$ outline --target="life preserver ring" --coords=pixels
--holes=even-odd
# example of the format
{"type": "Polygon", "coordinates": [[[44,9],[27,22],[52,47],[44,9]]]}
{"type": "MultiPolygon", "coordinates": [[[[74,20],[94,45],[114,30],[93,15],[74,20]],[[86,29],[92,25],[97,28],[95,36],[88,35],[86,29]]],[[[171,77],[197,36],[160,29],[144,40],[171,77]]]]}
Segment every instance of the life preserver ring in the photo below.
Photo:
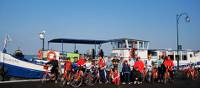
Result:
{"type": "Polygon", "coordinates": [[[47,54],[47,60],[55,60],[56,58],[56,53],[53,51],[49,51],[47,54]]]}
{"type": "Polygon", "coordinates": [[[38,59],[42,59],[43,53],[40,49],[38,52],[38,59]]]}

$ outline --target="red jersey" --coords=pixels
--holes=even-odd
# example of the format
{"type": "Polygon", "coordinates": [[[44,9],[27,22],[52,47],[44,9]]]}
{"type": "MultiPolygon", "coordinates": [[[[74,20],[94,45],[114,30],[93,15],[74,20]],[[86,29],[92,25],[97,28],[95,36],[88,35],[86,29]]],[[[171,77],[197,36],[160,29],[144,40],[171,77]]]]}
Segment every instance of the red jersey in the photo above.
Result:
{"type": "Polygon", "coordinates": [[[113,78],[112,82],[115,84],[119,85],[120,81],[120,75],[118,71],[114,71],[113,74],[113,78]]]}
{"type": "Polygon", "coordinates": [[[174,65],[172,60],[170,59],[165,59],[163,63],[165,66],[166,67],[170,67],[169,70],[172,70],[172,68],[174,65]]]}
{"type": "Polygon", "coordinates": [[[105,67],[106,64],[104,59],[100,58],[102,59],[99,59],[99,63],[98,63],[100,68],[105,67]]]}
{"type": "Polygon", "coordinates": [[[77,62],[77,65],[81,65],[81,66],[85,64],[85,59],[84,58],[80,58],[77,62]]]}
{"type": "Polygon", "coordinates": [[[134,65],[135,70],[136,68],[142,73],[144,69],[144,63],[143,62],[139,60],[140,61],[136,61],[134,65]]]}
{"type": "Polygon", "coordinates": [[[64,66],[65,71],[70,71],[72,67],[72,62],[70,61],[66,61],[65,65],[64,66]]]}
{"type": "Polygon", "coordinates": [[[119,76],[119,72],[113,72],[113,78],[118,78],[119,76]]]}

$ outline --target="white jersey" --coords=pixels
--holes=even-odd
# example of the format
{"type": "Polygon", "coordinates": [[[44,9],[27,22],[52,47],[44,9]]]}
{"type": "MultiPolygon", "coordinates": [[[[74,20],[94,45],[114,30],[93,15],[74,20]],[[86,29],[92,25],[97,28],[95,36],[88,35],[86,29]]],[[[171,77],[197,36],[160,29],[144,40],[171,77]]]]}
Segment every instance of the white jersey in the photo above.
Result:
{"type": "Polygon", "coordinates": [[[135,61],[134,60],[134,59],[131,59],[129,62],[129,64],[132,71],[135,61]]]}
{"type": "Polygon", "coordinates": [[[151,71],[152,69],[152,65],[153,61],[150,59],[151,60],[146,60],[146,62],[145,62],[147,70],[151,71]]]}
{"type": "Polygon", "coordinates": [[[87,62],[85,63],[86,69],[90,69],[92,66],[93,65],[89,62],[87,62]]]}

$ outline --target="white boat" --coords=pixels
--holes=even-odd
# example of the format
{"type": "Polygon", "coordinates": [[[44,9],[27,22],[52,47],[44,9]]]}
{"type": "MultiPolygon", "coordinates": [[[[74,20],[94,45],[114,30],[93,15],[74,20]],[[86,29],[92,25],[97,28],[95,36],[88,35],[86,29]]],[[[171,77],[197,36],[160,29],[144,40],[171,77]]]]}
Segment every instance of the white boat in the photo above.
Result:
{"type": "Polygon", "coordinates": [[[191,50],[180,50],[178,56],[176,50],[158,49],[149,49],[149,41],[135,39],[123,38],[119,38],[121,39],[116,39],[110,40],[111,43],[113,47],[112,51],[112,55],[116,56],[123,59],[124,60],[128,60],[130,57],[131,53],[131,49],[135,49],[135,54],[143,60],[147,60],[147,57],[151,52],[152,56],[152,60],[155,61],[160,57],[158,56],[162,56],[162,55],[166,56],[170,56],[170,57],[173,61],[176,68],[177,64],[177,59],[180,55],[179,64],[179,66],[182,68],[188,66],[190,64],[194,64],[199,67],[200,67],[200,52],[196,52],[191,50]]]}
{"type": "Polygon", "coordinates": [[[160,55],[161,56],[164,56],[162,55],[166,56],[165,55],[168,56],[173,60],[175,66],[177,66],[177,59],[180,58],[179,60],[179,64],[180,68],[184,69],[186,67],[191,64],[193,64],[197,66],[198,67],[200,67],[200,52],[189,50],[180,50],[178,55],[176,50],[164,49],[152,49],[147,52],[151,52],[153,60],[154,59],[158,59],[160,55]]]}

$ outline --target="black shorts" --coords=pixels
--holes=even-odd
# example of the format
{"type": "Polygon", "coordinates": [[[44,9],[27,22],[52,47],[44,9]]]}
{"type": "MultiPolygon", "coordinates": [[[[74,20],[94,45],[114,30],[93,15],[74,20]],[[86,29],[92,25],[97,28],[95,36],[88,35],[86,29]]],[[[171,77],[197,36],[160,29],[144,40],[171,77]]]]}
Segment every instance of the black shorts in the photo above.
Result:
{"type": "Polygon", "coordinates": [[[56,68],[52,68],[51,71],[52,74],[58,74],[58,69],[56,68]]]}

